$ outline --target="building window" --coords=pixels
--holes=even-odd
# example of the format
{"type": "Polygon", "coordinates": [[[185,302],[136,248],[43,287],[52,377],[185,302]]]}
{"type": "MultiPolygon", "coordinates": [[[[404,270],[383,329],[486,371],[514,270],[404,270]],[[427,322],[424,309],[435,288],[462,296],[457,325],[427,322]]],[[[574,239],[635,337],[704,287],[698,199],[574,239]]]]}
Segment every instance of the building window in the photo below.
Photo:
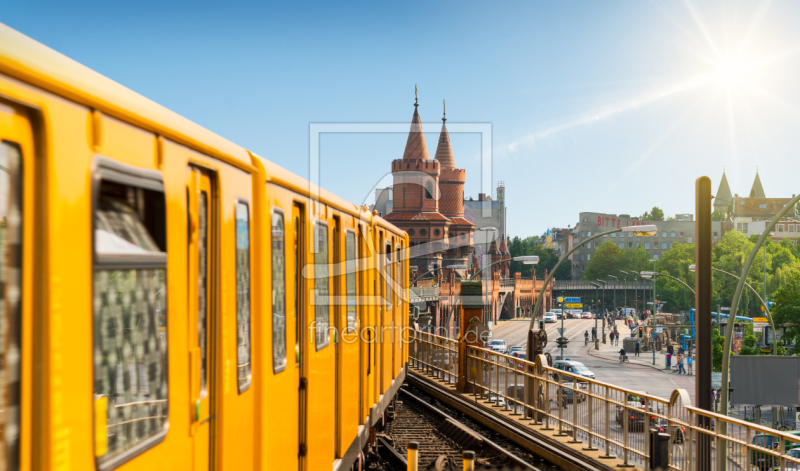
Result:
{"type": "Polygon", "coordinates": [[[713,231],[713,237],[717,238],[719,237],[719,233],[715,231],[714,233],[713,231]]]}
{"type": "Polygon", "coordinates": [[[633,248],[633,242],[629,242],[628,244],[628,248],[633,248]]]}
{"type": "Polygon", "coordinates": [[[658,254],[654,254],[653,257],[653,259],[657,260],[659,259],[659,255],[658,254]]]}
{"type": "Polygon", "coordinates": [[[618,233],[612,233],[611,236],[612,238],[616,238],[616,234],[618,233]]]}
{"type": "Polygon", "coordinates": [[[608,234],[604,234],[603,236],[604,238],[608,237],[608,234]]]}
{"type": "MultiPolygon", "coordinates": [[[[101,162],[98,172],[101,178],[97,189],[97,201],[94,211],[93,333],[94,395],[95,453],[99,467],[108,463],[122,461],[166,433],[168,417],[167,331],[168,327],[166,270],[167,266],[165,200],[161,180],[150,172],[136,176],[136,170],[131,170],[131,178],[147,186],[141,187],[117,182],[122,172],[118,165],[105,167],[101,162]],[[107,169],[109,177],[107,181],[103,172],[107,169]]],[[[9,243],[7,232],[2,243],[9,243]]]]}
{"type": "Polygon", "coordinates": [[[587,260],[591,260],[591,254],[587,254],[587,260]]]}
{"type": "Polygon", "coordinates": [[[427,234],[427,230],[425,229],[421,229],[420,232],[420,236],[425,237],[427,234]]]}
{"type": "Polygon", "coordinates": [[[788,225],[788,232],[794,232],[795,230],[795,226],[793,225],[788,225]]]}
{"type": "Polygon", "coordinates": [[[581,237],[585,237],[585,232],[583,231],[581,231],[581,237]]]}
{"type": "Polygon", "coordinates": [[[662,242],[661,248],[665,250],[667,249],[667,244],[666,242],[662,242]]]}
{"type": "Polygon", "coordinates": [[[425,185],[425,199],[428,200],[433,198],[433,186],[432,182],[426,182],[425,185]]]}
{"type": "Polygon", "coordinates": [[[763,203],[759,204],[759,209],[767,209],[767,204],[763,203]]]}
{"type": "Polygon", "coordinates": [[[621,249],[624,249],[625,248],[625,244],[624,242],[620,242],[619,245],[621,249]]]}
{"type": "Polygon", "coordinates": [[[638,243],[637,241],[636,246],[637,249],[641,247],[641,243],[639,241],[638,243]]]}
{"type": "Polygon", "coordinates": [[[671,237],[673,238],[676,237],[676,233],[675,231],[671,231],[670,236],[671,237]]]}
{"type": "Polygon", "coordinates": [[[687,239],[687,243],[692,244],[693,242],[693,237],[688,237],[687,239]]]}
{"type": "Polygon", "coordinates": [[[407,229],[409,230],[407,231],[409,236],[413,237],[415,234],[415,230],[413,228],[409,228],[411,229],[407,229]]]}
{"type": "Polygon", "coordinates": [[[650,248],[650,242],[645,242],[645,249],[649,250],[650,248]]]}
{"type": "Polygon", "coordinates": [[[581,272],[585,272],[585,266],[581,266],[581,272]]]}
{"type": "Polygon", "coordinates": [[[745,204],[745,203],[744,199],[740,199],[740,206],[744,206],[745,204]]]}
{"type": "Polygon", "coordinates": [[[591,248],[592,243],[590,242],[589,241],[586,245],[588,249],[592,249],[591,248]]]}
{"type": "Polygon", "coordinates": [[[783,224],[779,224],[777,225],[778,231],[779,232],[784,232],[784,226],[783,224]]]}
{"type": "Polygon", "coordinates": [[[680,237],[684,237],[684,232],[680,232],[679,235],[680,237]]]}
{"type": "Polygon", "coordinates": [[[434,229],[433,234],[435,237],[439,237],[440,233],[440,230],[438,229],[434,229]]]}
{"type": "Polygon", "coordinates": [[[587,232],[587,237],[591,237],[592,236],[592,232],[590,231],[587,232]]]}
{"type": "Polygon", "coordinates": [[[667,233],[668,232],[664,231],[661,236],[665,238],[667,237],[667,233]]]}
{"type": "Polygon", "coordinates": [[[585,255],[583,254],[581,254],[581,260],[585,260],[585,255]]]}
{"type": "Polygon", "coordinates": [[[629,239],[630,238],[634,237],[634,233],[633,232],[629,232],[628,235],[629,239]]]}

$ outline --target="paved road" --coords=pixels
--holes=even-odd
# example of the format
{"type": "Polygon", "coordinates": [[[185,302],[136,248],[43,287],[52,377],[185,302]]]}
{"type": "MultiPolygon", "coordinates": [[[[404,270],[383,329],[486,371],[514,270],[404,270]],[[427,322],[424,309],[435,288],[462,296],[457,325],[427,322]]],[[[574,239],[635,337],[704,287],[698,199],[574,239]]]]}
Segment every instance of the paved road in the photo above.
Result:
{"type": "MultiPolygon", "coordinates": [[[[565,357],[582,363],[594,372],[597,380],[659,396],[668,399],[675,388],[685,388],[694,402],[695,390],[694,377],[675,374],[646,366],[627,364],[623,365],[617,362],[594,357],[588,354],[588,347],[584,345],[583,333],[587,331],[591,334],[591,329],[595,324],[595,319],[564,319],[565,336],[571,340],[563,352],[565,357]]],[[[509,346],[526,346],[529,321],[512,321],[496,327],[493,331],[493,339],[504,339],[509,346]]],[[[555,339],[559,336],[556,328],[562,326],[560,321],[545,325],[548,337],[548,344],[544,351],[550,352],[553,357],[560,355],[560,350],[555,343],[555,339]]],[[[602,334],[602,321],[598,320],[598,333],[602,334]]]]}

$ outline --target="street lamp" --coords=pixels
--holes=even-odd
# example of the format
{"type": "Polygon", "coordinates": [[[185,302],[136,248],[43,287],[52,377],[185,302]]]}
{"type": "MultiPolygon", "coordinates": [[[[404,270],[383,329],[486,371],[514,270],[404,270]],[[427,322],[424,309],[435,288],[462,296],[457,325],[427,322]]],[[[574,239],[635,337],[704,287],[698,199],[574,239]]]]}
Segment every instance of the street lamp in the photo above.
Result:
{"type": "MultiPolygon", "coordinates": [[[[603,280],[597,280],[595,281],[602,284],[602,296],[603,302],[602,300],[603,305],[602,306],[601,311],[606,311],[605,306],[605,297],[604,292],[607,282],[603,280]]],[[[596,333],[597,333],[597,318],[601,313],[604,315],[602,312],[595,315],[595,330],[594,328],[595,336],[595,349],[598,350],[599,348],[598,341],[596,333]]],[[[604,332],[604,327],[603,330],[604,332]]]]}
{"type": "MultiPolygon", "coordinates": [[[[536,265],[539,261],[539,256],[517,256],[512,258],[513,261],[520,261],[527,265],[536,265]]],[[[445,325],[449,326],[450,322],[455,310],[457,303],[460,298],[460,294],[456,296],[456,297],[451,305],[451,309],[446,319],[445,325]]],[[[504,261],[508,261],[508,259],[495,262],[479,270],[468,279],[473,280],[478,274],[492,266],[504,261]]]]}
{"type": "Polygon", "coordinates": [[[536,301],[535,307],[531,317],[530,330],[534,329],[536,321],[545,291],[557,270],[564,261],[568,259],[570,255],[585,244],[595,239],[614,233],[622,232],[625,233],[633,233],[638,236],[653,236],[657,234],[657,229],[656,225],[641,225],[637,226],[629,226],[619,229],[598,233],[591,237],[584,239],[581,243],[577,244],[563,256],[554,267],[543,284],[540,294],[536,301]]]}
{"type": "MultiPolygon", "coordinates": [[[[755,288],[751,285],[745,281],[745,286],[753,292],[753,293],[762,304],[765,312],[769,320],[770,324],[770,328],[775,332],[775,328],[773,320],[767,304],[763,298],[759,294],[755,288]]],[[[717,268],[712,268],[712,270],[732,277],[738,280],[740,279],[740,277],[730,272],[725,271],[717,268]]],[[[777,343],[775,335],[773,335],[773,355],[777,355],[777,343]]],[[[694,264],[689,266],[689,271],[695,273],[696,267],[694,264]]],[[[735,323],[735,317],[733,322],[735,323]]]]}
{"type": "MultiPolygon", "coordinates": [[[[778,222],[790,209],[794,209],[800,200],[800,195],[794,197],[775,215],[770,223],[765,229],[753,248],[742,270],[742,274],[737,285],[731,306],[730,318],[735,319],[738,310],[738,306],[747,276],[757,253],[770,233],[775,227],[778,222]]],[[[726,329],[725,342],[723,349],[723,353],[722,378],[721,413],[727,416],[728,412],[728,406],[729,388],[728,384],[729,374],[728,370],[733,328],[726,329]]],[[[727,433],[727,427],[723,422],[722,433],[727,433]]]]}
{"type": "MultiPolygon", "coordinates": [[[[469,268],[465,265],[447,265],[449,266],[444,266],[435,268],[428,271],[424,273],[412,281],[412,285],[417,281],[422,278],[426,275],[435,271],[436,271],[447,268],[448,269],[465,269],[469,268]]],[[[417,268],[417,266],[413,266],[409,268],[417,268]]]]}
{"type": "MultiPolygon", "coordinates": [[[[652,294],[653,308],[652,315],[655,316],[657,312],[656,299],[656,281],[654,277],[653,279],[653,285],[652,294]]],[[[648,261],[653,263],[653,272],[655,272],[655,265],[657,261],[657,259],[653,258],[648,261]]]]}
{"type": "Polygon", "coordinates": [[[627,313],[627,277],[629,273],[623,270],[619,270],[621,274],[622,273],[625,274],[624,281],[625,282],[624,287],[624,303],[623,310],[626,315],[627,313]]]}
{"type": "MultiPolygon", "coordinates": [[[[614,284],[613,292],[614,296],[614,301],[612,309],[612,312],[615,312],[617,308],[616,299],[616,295],[617,283],[615,283],[614,284]]],[[[608,277],[613,279],[617,282],[620,280],[615,276],[609,274],[608,277]]]]}

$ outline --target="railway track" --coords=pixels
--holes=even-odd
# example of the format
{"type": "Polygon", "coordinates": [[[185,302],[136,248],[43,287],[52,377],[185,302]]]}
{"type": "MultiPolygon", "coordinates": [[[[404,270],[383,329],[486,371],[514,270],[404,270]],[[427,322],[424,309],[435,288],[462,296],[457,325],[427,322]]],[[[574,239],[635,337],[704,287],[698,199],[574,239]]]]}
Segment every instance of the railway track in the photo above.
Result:
{"type": "Polygon", "coordinates": [[[384,430],[385,439],[381,438],[383,446],[390,446],[394,449],[383,455],[394,461],[396,467],[406,466],[403,461],[407,456],[406,446],[410,442],[417,442],[419,446],[419,469],[454,470],[462,470],[462,452],[467,450],[475,452],[475,469],[512,469],[540,471],[553,468],[546,466],[539,468],[530,463],[543,461],[538,458],[522,450],[512,443],[492,437],[492,433],[481,426],[470,421],[459,418],[457,412],[442,410],[441,405],[421,391],[402,388],[397,397],[394,408],[394,419],[388,423],[384,430]]]}

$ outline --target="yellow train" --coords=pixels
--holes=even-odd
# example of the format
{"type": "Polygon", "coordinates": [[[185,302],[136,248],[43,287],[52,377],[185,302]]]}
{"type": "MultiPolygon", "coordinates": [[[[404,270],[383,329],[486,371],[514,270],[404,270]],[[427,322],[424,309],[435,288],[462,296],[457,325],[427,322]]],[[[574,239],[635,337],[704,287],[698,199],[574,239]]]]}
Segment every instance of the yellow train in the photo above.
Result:
{"type": "Polygon", "coordinates": [[[404,378],[407,359],[404,328],[408,325],[408,239],[405,233],[375,215],[321,189],[7,27],[0,24],[0,307],[0,470],[250,470],[317,470],[358,469],[371,431],[404,378]]]}

